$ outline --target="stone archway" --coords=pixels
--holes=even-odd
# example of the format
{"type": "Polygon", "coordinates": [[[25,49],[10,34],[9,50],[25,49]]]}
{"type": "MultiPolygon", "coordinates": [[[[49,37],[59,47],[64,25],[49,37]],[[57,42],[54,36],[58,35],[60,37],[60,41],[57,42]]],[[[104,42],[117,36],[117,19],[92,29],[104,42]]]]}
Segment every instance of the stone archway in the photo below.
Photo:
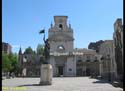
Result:
{"type": "Polygon", "coordinates": [[[57,72],[56,70],[56,76],[63,76],[61,75],[65,76],[65,62],[67,61],[67,57],[63,56],[59,56],[55,57],[55,63],[57,72]]]}
{"type": "Polygon", "coordinates": [[[64,75],[64,69],[63,71],[64,67],[62,66],[58,66],[58,74],[59,76],[64,75]]]}

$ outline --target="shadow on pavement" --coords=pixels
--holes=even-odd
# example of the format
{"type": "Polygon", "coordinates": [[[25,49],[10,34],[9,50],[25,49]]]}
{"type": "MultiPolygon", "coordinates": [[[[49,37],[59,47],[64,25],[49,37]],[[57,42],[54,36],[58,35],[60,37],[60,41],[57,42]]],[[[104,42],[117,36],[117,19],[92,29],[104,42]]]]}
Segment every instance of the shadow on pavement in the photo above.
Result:
{"type": "Polygon", "coordinates": [[[122,83],[115,81],[110,81],[102,79],[98,79],[98,81],[92,82],[96,84],[97,83],[103,84],[107,83],[112,85],[114,87],[118,87],[123,88],[123,83],[121,82],[122,83]]]}
{"type": "Polygon", "coordinates": [[[16,87],[20,87],[29,86],[49,86],[51,85],[46,85],[34,84],[26,84],[24,85],[20,85],[16,87]]]}
{"type": "Polygon", "coordinates": [[[91,78],[93,77],[89,77],[89,79],[96,79],[98,80],[93,82],[93,83],[97,84],[95,83],[105,84],[106,83],[111,84],[113,83],[109,80],[104,79],[96,77],[94,78],[95,77],[91,78]]]}
{"type": "Polygon", "coordinates": [[[106,80],[99,80],[92,83],[103,83],[101,84],[107,83],[111,84],[112,83],[106,80]]]}

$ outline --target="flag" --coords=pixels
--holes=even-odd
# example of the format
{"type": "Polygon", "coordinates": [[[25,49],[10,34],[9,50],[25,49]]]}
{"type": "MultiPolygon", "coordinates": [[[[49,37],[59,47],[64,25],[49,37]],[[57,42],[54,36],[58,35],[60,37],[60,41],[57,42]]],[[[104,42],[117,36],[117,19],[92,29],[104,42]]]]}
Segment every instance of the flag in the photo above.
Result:
{"type": "Polygon", "coordinates": [[[45,32],[44,28],[42,31],[41,29],[39,33],[42,34],[40,33],[45,33],[45,32]]]}

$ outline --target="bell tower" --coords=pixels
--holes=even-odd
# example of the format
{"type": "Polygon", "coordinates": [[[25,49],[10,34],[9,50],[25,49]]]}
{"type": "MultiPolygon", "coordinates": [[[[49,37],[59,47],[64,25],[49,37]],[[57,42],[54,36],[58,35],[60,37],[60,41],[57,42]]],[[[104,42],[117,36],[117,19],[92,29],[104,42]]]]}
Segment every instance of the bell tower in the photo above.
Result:
{"type": "Polygon", "coordinates": [[[49,30],[49,36],[50,48],[50,52],[69,52],[73,51],[73,42],[74,40],[73,35],[73,31],[71,27],[71,25],[70,23],[68,27],[67,22],[68,16],[54,16],[54,25],[53,27],[51,23],[51,26],[49,30]]]}
{"type": "Polygon", "coordinates": [[[65,16],[54,16],[54,20],[55,24],[54,26],[57,30],[58,28],[58,31],[66,31],[68,27],[67,24],[67,18],[69,17],[65,16]]]}
{"type": "MultiPolygon", "coordinates": [[[[71,67],[72,65],[75,69],[75,65],[77,64],[73,63],[76,61],[73,61],[73,56],[69,56],[69,54],[73,52],[74,47],[73,46],[74,44],[73,31],[71,27],[71,25],[70,23],[68,27],[67,21],[68,17],[66,16],[54,16],[54,24],[51,23],[51,27],[50,25],[48,36],[49,35],[48,37],[50,46],[50,63],[52,64],[53,68],[53,75],[56,76],[63,75],[68,76],[68,70],[73,67],[71,67]]],[[[74,68],[73,70],[75,70],[74,68]]],[[[73,72],[72,74],[74,74],[73,72]]]]}

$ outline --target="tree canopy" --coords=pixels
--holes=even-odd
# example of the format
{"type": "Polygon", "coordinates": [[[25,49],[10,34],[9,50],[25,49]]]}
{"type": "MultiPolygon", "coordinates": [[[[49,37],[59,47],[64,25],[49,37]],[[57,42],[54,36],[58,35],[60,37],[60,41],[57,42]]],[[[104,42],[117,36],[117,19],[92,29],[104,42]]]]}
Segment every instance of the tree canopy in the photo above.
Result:
{"type": "Polygon", "coordinates": [[[38,44],[37,47],[36,52],[37,50],[37,54],[43,54],[44,50],[44,45],[40,44],[38,44]]]}
{"type": "Polygon", "coordinates": [[[6,72],[10,71],[11,67],[12,69],[11,62],[9,59],[7,54],[2,51],[2,71],[6,72]]]}
{"type": "Polygon", "coordinates": [[[26,48],[24,53],[27,54],[34,54],[34,52],[30,46],[27,48],[26,48]]]}
{"type": "Polygon", "coordinates": [[[14,53],[7,54],[3,52],[2,53],[2,71],[7,72],[15,72],[17,70],[18,62],[18,58],[17,54],[12,54],[14,53]]]}

